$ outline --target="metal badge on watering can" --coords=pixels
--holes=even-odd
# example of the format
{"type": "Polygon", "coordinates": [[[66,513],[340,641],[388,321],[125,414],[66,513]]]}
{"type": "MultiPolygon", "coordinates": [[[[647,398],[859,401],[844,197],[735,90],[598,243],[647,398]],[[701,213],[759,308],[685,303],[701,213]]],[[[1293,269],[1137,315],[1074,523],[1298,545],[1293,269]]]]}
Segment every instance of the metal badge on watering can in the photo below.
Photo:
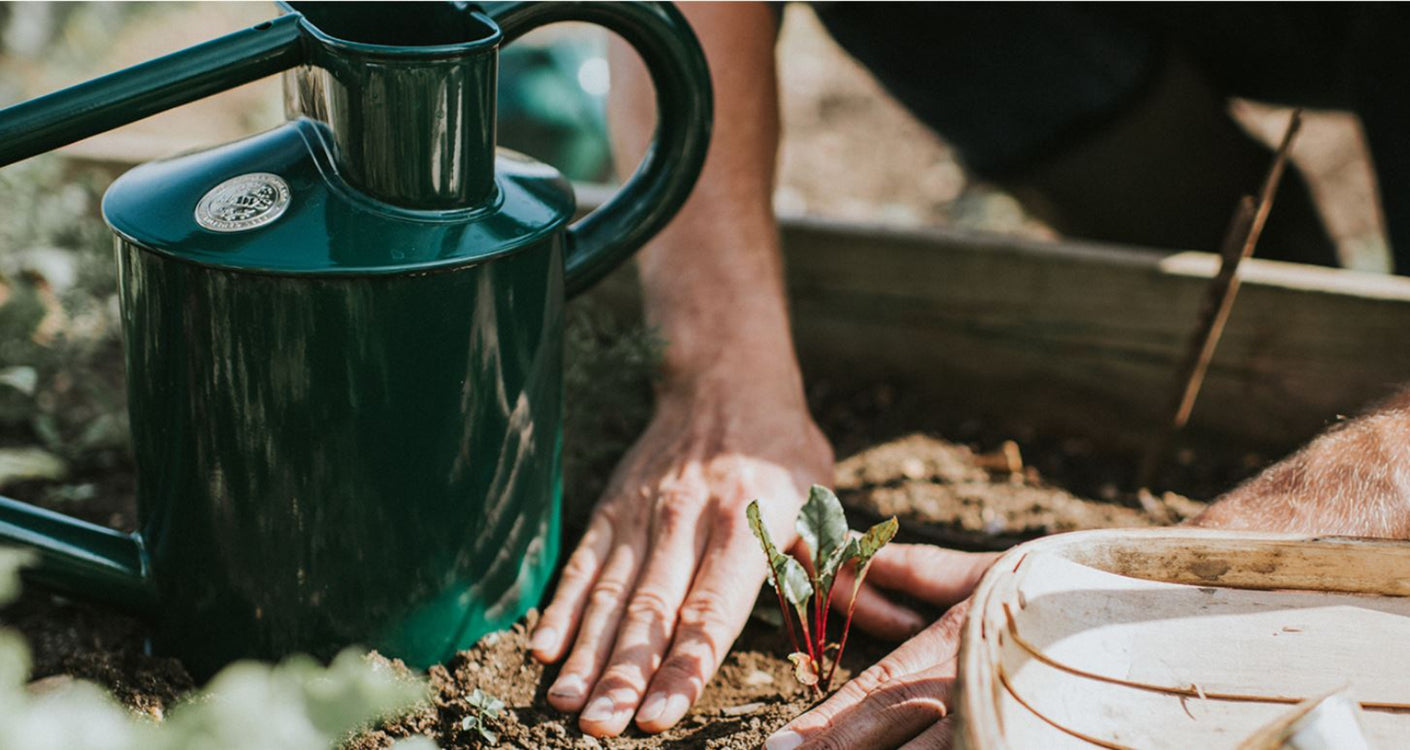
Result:
{"type": "Polygon", "coordinates": [[[211,231],[234,232],[256,228],[273,222],[283,214],[290,201],[289,185],[278,175],[267,173],[250,173],[229,179],[216,186],[202,197],[195,210],[196,223],[211,231]]]}
{"type": "Polygon", "coordinates": [[[663,227],[686,199],[702,166],[710,132],[711,96],[704,56],[682,16],[665,3],[422,3],[413,14],[395,3],[285,5],[285,14],[265,24],[0,112],[0,166],[263,77],[283,72],[288,123],[246,140],[130,170],[104,196],[103,215],[115,232],[131,424],[137,474],[138,532],[125,534],[0,498],[0,541],[38,549],[30,580],[70,595],[121,606],[152,620],[154,649],[180,657],[198,677],[241,657],[276,658],[298,650],[325,656],[350,643],[362,643],[423,668],[514,622],[542,596],[559,552],[563,300],[597,281],[663,227]],[[660,118],[655,144],[637,172],[604,207],[569,227],[575,204],[567,181],[544,165],[495,156],[495,87],[499,47],[534,28],[560,20],[599,23],[632,43],[652,71],[660,118]]]}

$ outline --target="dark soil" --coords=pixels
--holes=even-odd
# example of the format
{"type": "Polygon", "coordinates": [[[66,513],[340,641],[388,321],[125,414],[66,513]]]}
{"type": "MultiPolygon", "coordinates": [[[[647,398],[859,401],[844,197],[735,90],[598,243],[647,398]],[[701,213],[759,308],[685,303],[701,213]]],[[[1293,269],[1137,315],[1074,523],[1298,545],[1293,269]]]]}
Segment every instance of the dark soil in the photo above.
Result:
{"type": "MultiPolygon", "coordinates": [[[[448,665],[433,667],[429,675],[434,695],[431,705],[391,725],[360,735],[348,745],[349,750],[379,750],[389,747],[395,739],[415,734],[430,735],[446,750],[484,747],[477,734],[460,730],[460,721],[468,712],[467,696],[476,688],[501,698],[507,706],[503,716],[490,726],[500,735],[500,746],[524,748],[704,748],[723,750],[758,748],[771,733],[816,701],[810,690],[794,679],[789,662],[782,656],[790,650],[776,628],[755,617],[692,712],[676,728],[658,735],[647,735],[632,727],[622,737],[599,740],[581,734],[574,719],[547,708],[544,696],[558,669],[546,668],[526,654],[528,639],[523,625],[485,639],[473,649],[460,653],[448,665]]],[[[869,642],[850,648],[835,684],[880,658],[886,651],[884,644],[869,642]]]]}
{"type": "MultiPolygon", "coordinates": [[[[813,696],[793,679],[771,599],[765,599],[694,712],[672,732],[650,737],[632,729],[622,738],[597,740],[581,735],[574,719],[549,709],[542,697],[555,672],[527,656],[524,625],[489,638],[428,674],[435,695],[431,705],[402,720],[354,739],[356,750],[388,747],[395,738],[415,734],[430,734],[445,748],[476,748],[477,737],[458,728],[468,709],[465,697],[476,687],[504,700],[508,709],[496,728],[505,747],[740,748],[758,746],[767,735],[813,703],[813,696]]],[[[1011,456],[984,452],[924,434],[912,434],[863,448],[838,463],[837,486],[856,524],[893,513],[901,518],[903,534],[913,540],[941,541],[968,548],[996,548],[1049,532],[1086,528],[1154,525],[1199,511],[1201,504],[1171,495],[1147,509],[1083,498],[1048,482],[1032,465],[1014,466],[1011,456]]],[[[133,709],[158,717],[194,685],[178,661],[145,655],[143,624],[117,614],[70,602],[32,588],[4,617],[27,636],[34,651],[36,688],[75,677],[102,683],[133,709]]],[[[62,510],[125,528],[131,525],[131,475],[120,469],[95,479],[102,488],[96,500],[63,504],[62,510]]],[[[894,646],[859,635],[851,640],[842,676],[872,663],[894,646]]],[[[836,416],[866,412],[858,395],[850,406],[817,404],[819,414],[833,414],[829,432],[850,421],[836,416]]],[[[33,483],[17,493],[45,503],[43,487],[33,483]]],[[[832,437],[840,446],[855,438],[843,432],[832,437]]]]}

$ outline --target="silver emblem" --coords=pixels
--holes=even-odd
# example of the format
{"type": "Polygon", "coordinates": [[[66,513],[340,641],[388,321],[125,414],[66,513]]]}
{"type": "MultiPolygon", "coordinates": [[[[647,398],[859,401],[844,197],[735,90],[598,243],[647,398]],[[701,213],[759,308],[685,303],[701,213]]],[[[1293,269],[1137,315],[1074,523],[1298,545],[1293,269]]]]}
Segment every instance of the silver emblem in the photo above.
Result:
{"type": "Polygon", "coordinates": [[[278,219],[285,212],[290,200],[290,188],[280,176],[270,173],[250,173],[226,180],[208,191],[199,202],[195,210],[195,218],[198,224],[207,229],[219,232],[239,232],[266,225],[278,219]]]}

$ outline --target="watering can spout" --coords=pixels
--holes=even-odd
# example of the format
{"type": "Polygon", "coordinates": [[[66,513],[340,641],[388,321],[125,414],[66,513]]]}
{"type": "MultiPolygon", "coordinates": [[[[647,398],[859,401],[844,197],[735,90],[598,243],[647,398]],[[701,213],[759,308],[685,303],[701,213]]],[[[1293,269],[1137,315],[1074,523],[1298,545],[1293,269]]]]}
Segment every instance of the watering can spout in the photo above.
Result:
{"type": "Polygon", "coordinates": [[[147,556],[140,537],[80,521],[0,496],[0,538],[36,552],[38,559],[27,577],[56,592],[93,602],[111,605],[137,615],[149,615],[155,610],[156,596],[148,571],[147,556]]]}

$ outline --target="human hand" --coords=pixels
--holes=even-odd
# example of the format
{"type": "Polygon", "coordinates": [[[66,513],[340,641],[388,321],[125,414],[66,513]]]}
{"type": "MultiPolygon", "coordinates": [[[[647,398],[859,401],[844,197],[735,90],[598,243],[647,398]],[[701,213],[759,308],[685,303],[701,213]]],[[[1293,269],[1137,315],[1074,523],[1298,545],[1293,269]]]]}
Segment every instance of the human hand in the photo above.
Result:
{"type": "MultiPolygon", "coordinates": [[[[881,588],[905,592],[930,603],[950,607],[945,615],[873,666],[859,674],[819,706],[790,722],[767,740],[766,750],[821,750],[825,748],[887,748],[903,746],[908,750],[950,747],[951,722],[947,721],[951,690],[956,674],[960,633],[970,606],[969,594],[998,554],[957,552],[931,546],[898,544],[885,547],[871,562],[866,582],[881,588]]],[[[885,627],[894,626],[896,622],[884,616],[878,621],[885,627]]],[[[850,586],[840,586],[839,591],[850,592],[850,586]]],[[[863,604],[859,599],[858,626],[863,604]]]]}
{"type": "Polygon", "coordinates": [[[551,664],[572,650],[547,696],[550,704],[561,711],[581,711],[580,728],[594,736],[617,736],[636,714],[637,724],[646,731],[662,731],[678,722],[696,700],[745,624],[766,573],[765,559],[759,555],[745,516],[746,503],[758,497],[765,521],[784,545],[796,538],[792,523],[810,484],[830,484],[833,466],[830,446],[809,415],[799,386],[777,389],[760,378],[707,378],[660,393],[654,420],[619,465],[534,632],[530,646],[535,657],[551,664]]]}

